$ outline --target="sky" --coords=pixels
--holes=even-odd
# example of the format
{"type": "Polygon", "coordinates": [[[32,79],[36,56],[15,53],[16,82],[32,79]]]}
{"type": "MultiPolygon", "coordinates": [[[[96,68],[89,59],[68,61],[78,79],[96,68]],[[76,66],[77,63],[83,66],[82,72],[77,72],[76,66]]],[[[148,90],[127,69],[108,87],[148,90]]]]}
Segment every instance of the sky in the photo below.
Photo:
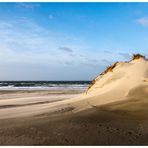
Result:
{"type": "Polygon", "coordinates": [[[94,3],[58,3],[45,2],[43,3],[23,3],[19,2],[15,3],[1,3],[0,4],[0,80],[91,80],[94,78],[111,64],[117,61],[126,61],[130,59],[133,53],[140,53],[148,57],[148,3],[100,3],[102,2],[94,3]]]}

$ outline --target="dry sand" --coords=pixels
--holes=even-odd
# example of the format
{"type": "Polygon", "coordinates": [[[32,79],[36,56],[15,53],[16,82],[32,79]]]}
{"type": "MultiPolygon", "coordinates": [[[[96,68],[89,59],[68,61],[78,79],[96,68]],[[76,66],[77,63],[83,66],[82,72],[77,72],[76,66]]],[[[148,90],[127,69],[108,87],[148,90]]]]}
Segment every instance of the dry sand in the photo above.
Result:
{"type": "Polygon", "coordinates": [[[77,91],[59,91],[51,92],[47,91],[27,92],[0,92],[0,144],[3,145],[147,145],[148,143],[148,70],[148,61],[141,57],[128,62],[120,62],[114,65],[110,70],[103,74],[98,76],[94,81],[93,85],[84,93],[77,91]]]}
{"type": "Polygon", "coordinates": [[[70,90],[52,91],[44,90],[42,91],[1,91],[0,94],[0,119],[14,118],[18,117],[33,116],[31,115],[41,114],[50,110],[50,106],[52,106],[52,104],[58,104],[55,102],[60,102],[60,101],[75,97],[81,94],[82,92],[83,91],[70,90]]]}
{"type": "Polygon", "coordinates": [[[99,107],[95,107],[81,112],[73,113],[69,110],[69,112],[62,110],[54,114],[46,113],[30,117],[3,119],[0,120],[0,144],[3,145],[147,145],[148,143],[148,115],[147,117],[148,110],[147,108],[143,109],[143,105],[148,107],[148,101],[143,102],[139,102],[141,107],[138,110],[138,115],[131,111],[129,112],[131,105],[135,105],[137,103],[134,101],[129,102],[131,103],[125,101],[123,106],[118,107],[119,104],[113,104],[99,107]]]}

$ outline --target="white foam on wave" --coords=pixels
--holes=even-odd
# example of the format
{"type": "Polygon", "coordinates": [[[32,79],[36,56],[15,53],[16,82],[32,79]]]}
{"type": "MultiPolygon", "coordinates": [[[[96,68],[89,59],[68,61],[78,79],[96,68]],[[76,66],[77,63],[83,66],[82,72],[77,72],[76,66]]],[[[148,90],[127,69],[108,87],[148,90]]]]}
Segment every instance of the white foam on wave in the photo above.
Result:
{"type": "Polygon", "coordinates": [[[88,84],[82,84],[80,85],[76,84],[70,85],[64,84],[66,85],[62,84],[58,85],[55,84],[51,86],[35,86],[31,87],[33,86],[27,87],[21,87],[9,86],[11,85],[7,86],[2,86],[1,85],[0,90],[85,90],[88,86],[88,84]]]}

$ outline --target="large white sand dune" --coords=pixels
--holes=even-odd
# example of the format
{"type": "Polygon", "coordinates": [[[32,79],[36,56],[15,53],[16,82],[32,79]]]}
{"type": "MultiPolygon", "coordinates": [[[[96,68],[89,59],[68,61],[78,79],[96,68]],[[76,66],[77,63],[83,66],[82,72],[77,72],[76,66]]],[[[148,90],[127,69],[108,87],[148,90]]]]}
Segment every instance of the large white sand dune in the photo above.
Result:
{"type": "Polygon", "coordinates": [[[148,60],[145,59],[145,57],[138,55],[134,55],[133,60],[132,60],[128,62],[118,62],[111,66],[103,73],[93,80],[92,83],[84,95],[79,98],[71,100],[72,105],[74,105],[76,109],[74,110],[76,111],[85,110],[83,109],[89,108],[94,106],[98,106],[106,104],[124,100],[134,98],[138,96],[140,97],[144,96],[148,98],[148,60]]]}

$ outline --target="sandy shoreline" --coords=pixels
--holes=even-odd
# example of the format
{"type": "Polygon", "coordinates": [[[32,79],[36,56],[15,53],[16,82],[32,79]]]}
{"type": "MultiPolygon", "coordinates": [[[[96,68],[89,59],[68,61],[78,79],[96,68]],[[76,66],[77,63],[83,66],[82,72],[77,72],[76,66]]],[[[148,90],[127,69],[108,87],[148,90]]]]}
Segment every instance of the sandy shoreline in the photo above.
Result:
{"type": "MultiPolygon", "coordinates": [[[[72,112],[73,108],[66,108],[62,110],[58,110],[52,113],[48,112],[45,112],[33,115],[25,116],[11,116],[15,114],[13,113],[8,115],[7,118],[0,119],[0,145],[147,145],[148,143],[147,139],[148,131],[148,125],[147,127],[148,119],[147,114],[148,110],[143,108],[143,105],[148,105],[147,99],[145,99],[144,102],[141,100],[137,103],[142,107],[134,110],[139,111],[139,114],[135,114],[135,112],[129,112],[131,106],[135,106],[138,100],[126,101],[122,102],[123,105],[119,105],[122,103],[116,103],[105,105],[99,107],[95,107],[79,112],[72,112]]],[[[41,95],[43,100],[47,99],[51,101],[53,96],[55,95],[54,101],[59,101],[59,99],[63,99],[62,95],[67,96],[66,100],[73,96],[78,96],[83,92],[76,91],[74,92],[70,91],[54,92],[50,91],[30,92],[16,92],[6,93],[8,92],[2,92],[0,96],[2,101],[2,95],[8,95],[9,100],[12,104],[14,99],[20,100],[25,98],[34,102],[33,98],[41,95]],[[15,98],[17,94],[17,98],[15,98]]],[[[0,108],[1,114],[3,110],[9,110],[10,108],[10,112],[16,108],[22,109],[24,107],[6,106],[9,108],[0,108]]],[[[41,105],[45,105],[41,103],[41,99],[35,101],[41,104],[41,105]]],[[[40,104],[33,104],[29,106],[29,107],[37,106],[40,104]]],[[[52,104],[49,102],[45,102],[45,104],[52,104]]],[[[20,103],[15,100],[15,103],[20,103]]],[[[24,105],[25,101],[21,104],[24,105]]],[[[26,106],[28,108],[28,104],[26,106]]]]}

